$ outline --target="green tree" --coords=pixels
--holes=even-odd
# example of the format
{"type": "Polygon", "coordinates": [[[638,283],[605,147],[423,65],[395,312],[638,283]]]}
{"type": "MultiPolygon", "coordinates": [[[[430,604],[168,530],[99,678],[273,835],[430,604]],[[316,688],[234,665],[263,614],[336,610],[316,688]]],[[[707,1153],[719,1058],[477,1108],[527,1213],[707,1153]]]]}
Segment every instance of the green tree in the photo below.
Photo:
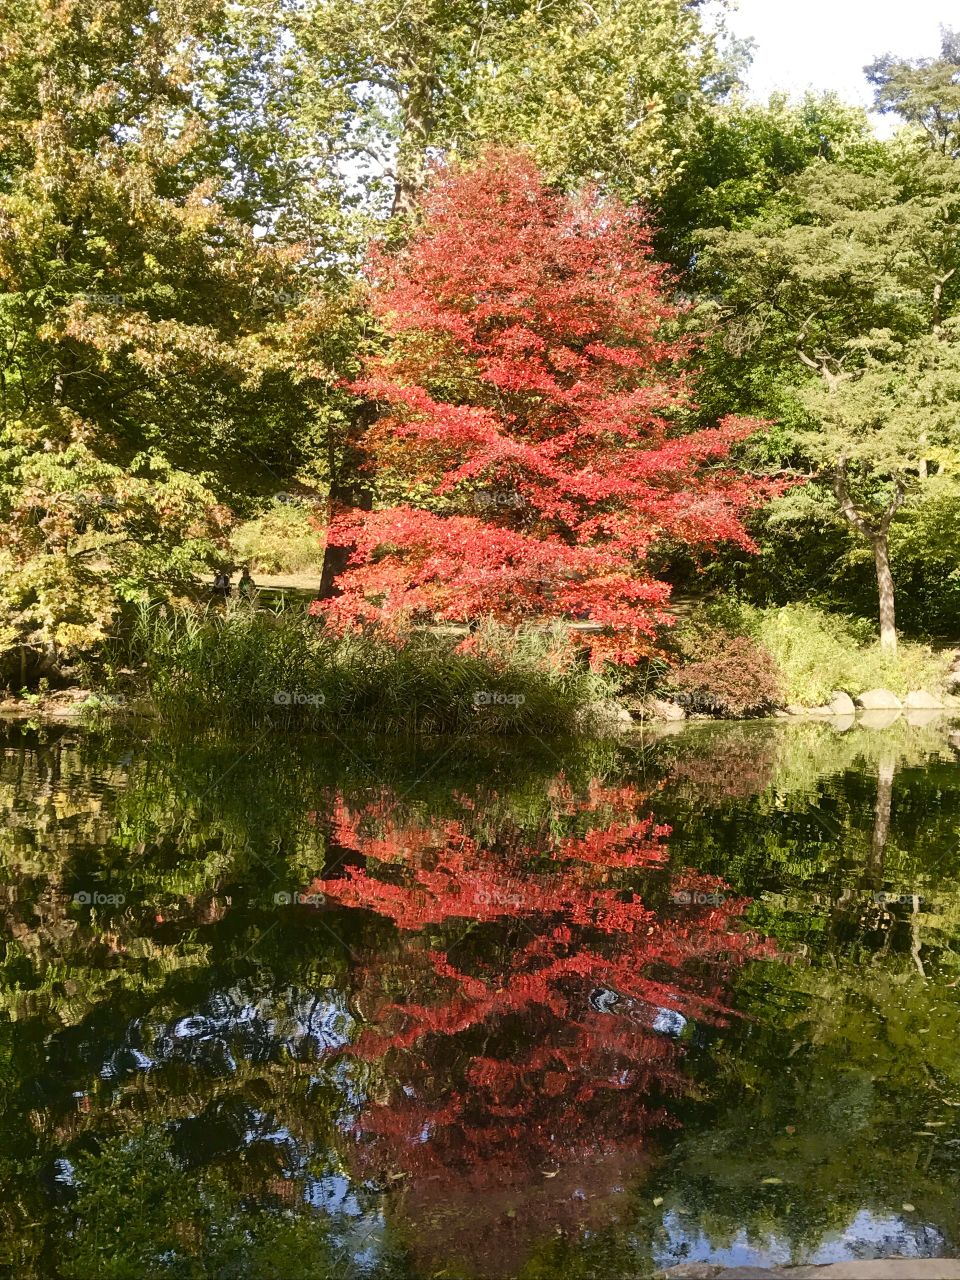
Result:
{"type": "Polygon", "coordinates": [[[231,101],[210,105],[228,52],[248,37],[229,28],[219,0],[184,6],[140,0],[83,0],[65,12],[49,0],[30,0],[5,17],[6,56],[0,71],[0,558],[2,639],[43,655],[49,665],[105,636],[122,600],[157,583],[171,587],[216,554],[230,517],[224,502],[249,489],[273,490],[304,458],[315,435],[316,397],[304,393],[305,381],[322,386],[327,375],[313,339],[327,328],[330,310],[322,295],[301,296],[299,280],[307,250],[264,231],[285,193],[289,171],[271,140],[279,131],[252,108],[248,134],[230,132],[231,101]],[[249,164],[243,164],[244,136],[250,140],[249,164]]]}
{"type": "MultiPolygon", "coordinates": [[[[879,596],[881,644],[896,649],[896,615],[889,545],[891,525],[904,506],[927,496],[930,462],[948,470],[960,445],[956,414],[960,393],[960,294],[956,282],[960,257],[960,165],[952,155],[926,145],[923,136],[907,130],[884,149],[860,155],[858,164],[817,161],[787,184],[783,193],[746,225],[711,231],[704,236],[704,273],[712,276],[721,297],[722,357],[750,369],[755,411],[786,408],[787,429],[778,436],[781,457],[813,481],[816,492],[831,493],[838,513],[872,550],[879,596]]],[[[896,101],[909,113],[902,94],[896,101]]]]}
{"type": "Polygon", "coordinates": [[[375,0],[361,7],[348,0],[314,0],[303,23],[291,24],[302,53],[303,115],[316,137],[320,162],[352,183],[372,213],[411,213],[431,155],[472,155],[489,145],[530,145],[541,168],[561,183],[596,177],[628,196],[658,192],[681,168],[707,104],[730,87],[735,78],[735,58],[724,52],[722,26],[707,26],[697,5],[680,0],[550,0],[534,4],[526,0],[375,0]]]}

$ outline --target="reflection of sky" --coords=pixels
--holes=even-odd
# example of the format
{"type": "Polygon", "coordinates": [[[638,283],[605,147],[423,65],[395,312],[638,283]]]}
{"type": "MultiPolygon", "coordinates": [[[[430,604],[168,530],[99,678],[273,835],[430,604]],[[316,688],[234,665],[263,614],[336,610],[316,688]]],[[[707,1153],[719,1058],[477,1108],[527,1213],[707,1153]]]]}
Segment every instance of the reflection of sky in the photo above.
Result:
{"type": "Polygon", "coordinates": [[[199,1011],[165,1022],[136,1020],[128,1025],[123,1041],[101,1067],[100,1075],[105,1080],[154,1069],[172,1062],[187,1062],[218,1074],[235,1072],[238,1057],[251,1061],[275,1061],[287,1053],[299,1060],[319,1058],[350,1043],[355,1023],[342,995],[330,992],[294,991],[263,995],[236,988],[226,992],[213,992],[199,1011]]]}
{"type": "Polygon", "coordinates": [[[671,1212],[663,1218],[661,1237],[654,1243],[654,1257],[658,1266],[666,1268],[685,1262],[705,1262],[729,1267],[768,1266],[788,1264],[824,1264],[859,1259],[942,1256],[944,1237],[935,1227],[922,1223],[912,1223],[895,1216],[878,1217],[868,1210],[860,1210],[842,1232],[829,1233],[815,1250],[794,1256],[789,1239],[773,1234],[761,1241],[749,1240],[746,1230],[740,1230],[727,1248],[711,1245],[710,1237],[685,1224],[682,1216],[671,1212]]]}
{"type": "Polygon", "coordinates": [[[312,1207],[323,1211],[331,1216],[331,1241],[335,1260],[351,1258],[355,1268],[362,1273],[371,1270],[381,1259],[385,1244],[386,1224],[382,1211],[365,1209],[354,1192],[354,1186],[348,1178],[338,1174],[331,1174],[308,1181],[305,1199],[312,1207]]]}

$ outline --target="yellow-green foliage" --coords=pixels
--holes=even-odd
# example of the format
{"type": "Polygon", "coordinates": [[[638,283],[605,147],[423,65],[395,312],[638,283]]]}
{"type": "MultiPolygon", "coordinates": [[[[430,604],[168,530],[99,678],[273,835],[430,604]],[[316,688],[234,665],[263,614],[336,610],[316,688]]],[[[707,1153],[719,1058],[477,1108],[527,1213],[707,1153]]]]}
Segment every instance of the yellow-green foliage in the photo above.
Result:
{"type": "Polygon", "coordinates": [[[320,573],[323,549],[321,535],[310,522],[314,508],[298,502],[277,502],[260,516],[235,527],[230,538],[231,549],[238,563],[250,565],[251,571],[278,574],[320,573]]]}
{"type": "Polygon", "coordinates": [[[833,615],[806,604],[793,604],[780,608],[757,609],[744,606],[741,611],[745,628],[769,650],[782,673],[789,702],[815,707],[828,701],[833,691],[842,690],[853,696],[872,688],[883,687],[901,696],[913,690],[926,689],[934,694],[942,688],[949,665],[948,656],[935,654],[928,646],[901,642],[896,657],[883,653],[876,643],[866,643],[865,626],[857,620],[833,615]]]}

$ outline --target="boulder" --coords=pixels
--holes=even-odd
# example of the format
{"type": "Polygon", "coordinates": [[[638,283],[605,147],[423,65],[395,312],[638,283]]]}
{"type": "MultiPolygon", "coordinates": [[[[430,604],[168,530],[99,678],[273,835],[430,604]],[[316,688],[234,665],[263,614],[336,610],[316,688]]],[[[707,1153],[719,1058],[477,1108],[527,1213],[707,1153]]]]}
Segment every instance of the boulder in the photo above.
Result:
{"type": "Polygon", "coordinates": [[[955,710],[960,710],[960,699],[957,695],[948,693],[943,696],[943,704],[946,709],[955,710]]]}
{"type": "Polygon", "coordinates": [[[578,718],[581,724],[604,733],[615,733],[627,730],[633,723],[633,718],[627,710],[614,702],[597,701],[589,704],[581,710],[578,718]]]}
{"type": "Polygon", "coordinates": [[[855,714],[856,707],[852,698],[845,691],[835,691],[832,696],[832,699],[829,705],[831,714],[835,716],[847,716],[855,714]]]}
{"type": "Polygon", "coordinates": [[[940,710],[943,706],[942,701],[925,690],[908,692],[903,702],[905,708],[911,710],[940,710]]]}
{"type": "Polygon", "coordinates": [[[880,688],[866,691],[854,699],[856,706],[866,710],[902,710],[903,703],[895,694],[888,690],[880,688]]]}
{"type": "Polygon", "coordinates": [[[647,700],[644,710],[645,715],[655,719],[671,722],[686,720],[686,711],[676,703],[660,698],[652,697],[647,700]]]}

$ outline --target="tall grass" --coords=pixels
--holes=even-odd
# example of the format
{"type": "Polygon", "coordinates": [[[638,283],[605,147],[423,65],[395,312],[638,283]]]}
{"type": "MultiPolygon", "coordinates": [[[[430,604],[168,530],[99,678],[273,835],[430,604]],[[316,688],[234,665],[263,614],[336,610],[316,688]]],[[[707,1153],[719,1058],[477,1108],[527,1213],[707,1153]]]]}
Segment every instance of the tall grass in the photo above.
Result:
{"type": "Polygon", "coordinates": [[[564,734],[601,731],[604,718],[595,709],[612,695],[608,680],[574,663],[563,631],[515,631],[490,625],[474,637],[476,652],[457,652],[457,637],[418,631],[397,647],[376,636],[357,632],[337,637],[297,606],[272,614],[238,604],[201,613],[155,606],[142,608],[135,619],[124,660],[144,671],[148,697],[162,721],[188,728],[226,729],[272,727],[351,734],[378,733],[564,734]]]}

